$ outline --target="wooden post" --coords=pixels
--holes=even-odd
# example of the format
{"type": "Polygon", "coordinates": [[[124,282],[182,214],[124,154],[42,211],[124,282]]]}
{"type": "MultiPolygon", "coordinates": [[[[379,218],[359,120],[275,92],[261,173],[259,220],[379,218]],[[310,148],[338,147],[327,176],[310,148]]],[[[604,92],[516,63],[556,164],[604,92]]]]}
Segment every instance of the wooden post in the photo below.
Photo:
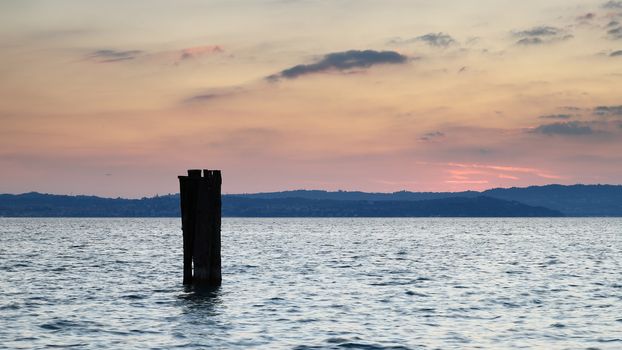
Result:
{"type": "Polygon", "coordinates": [[[212,286],[219,286],[222,280],[221,273],[221,187],[222,179],[220,170],[203,170],[203,177],[201,177],[201,170],[188,170],[188,176],[179,176],[180,184],[180,199],[182,222],[184,258],[184,267],[183,284],[191,283],[212,286]]]}

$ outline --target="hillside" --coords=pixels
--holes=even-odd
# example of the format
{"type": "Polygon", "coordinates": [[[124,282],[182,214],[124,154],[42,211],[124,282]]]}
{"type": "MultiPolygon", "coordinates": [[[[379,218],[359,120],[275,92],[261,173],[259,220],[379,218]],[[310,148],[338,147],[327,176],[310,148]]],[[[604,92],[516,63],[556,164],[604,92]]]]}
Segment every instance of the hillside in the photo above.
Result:
{"type": "Polygon", "coordinates": [[[413,192],[403,191],[391,193],[374,193],[339,191],[331,192],[316,190],[303,190],[250,194],[241,194],[236,196],[248,198],[262,198],[266,199],[283,198],[297,198],[316,199],[345,200],[394,201],[412,201],[460,197],[471,198],[481,196],[519,202],[533,206],[541,206],[559,211],[568,216],[622,216],[622,185],[548,185],[546,186],[534,186],[523,188],[493,189],[481,192],[472,191],[460,192],[413,192]]]}
{"type": "MultiPolygon", "coordinates": [[[[622,217],[622,185],[549,185],[523,188],[493,189],[481,192],[414,192],[376,193],[337,191],[304,190],[249,194],[223,195],[223,216],[230,216],[421,216],[547,216],[553,213],[579,217],[598,216],[622,217]]],[[[173,217],[179,215],[179,195],[158,196],[140,199],[104,198],[92,196],[75,196],[40,194],[32,192],[18,195],[0,195],[0,216],[69,216],[84,217],[88,216],[103,217],[173,217]]]]}
{"type": "MultiPolygon", "coordinates": [[[[379,201],[312,199],[304,198],[251,198],[225,195],[223,199],[222,216],[241,217],[530,217],[563,216],[560,212],[541,207],[531,206],[512,201],[501,200],[482,196],[470,198],[462,197],[416,201],[379,201]]],[[[179,195],[172,195],[139,199],[114,199],[89,196],[71,196],[29,193],[20,195],[0,195],[0,216],[18,217],[179,217],[179,195]]]]}

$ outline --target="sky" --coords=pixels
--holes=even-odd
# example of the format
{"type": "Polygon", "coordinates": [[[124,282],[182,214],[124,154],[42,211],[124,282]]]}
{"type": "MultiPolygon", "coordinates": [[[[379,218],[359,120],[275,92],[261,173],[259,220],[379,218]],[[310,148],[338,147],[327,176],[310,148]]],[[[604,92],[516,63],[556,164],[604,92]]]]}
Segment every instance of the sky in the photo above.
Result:
{"type": "Polygon", "coordinates": [[[622,184],[622,0],[468,0],[139,0],[131,1],[89,0],[1,0],[0,9],[0,193],[39,192],[65,194],[92,194],[111,197],[138,197],[179,192],[177,176],[192,168],[222,169],[224,193],[240,193],[303,189],[382,191],[454,191],[552,184],[622,184]]]}

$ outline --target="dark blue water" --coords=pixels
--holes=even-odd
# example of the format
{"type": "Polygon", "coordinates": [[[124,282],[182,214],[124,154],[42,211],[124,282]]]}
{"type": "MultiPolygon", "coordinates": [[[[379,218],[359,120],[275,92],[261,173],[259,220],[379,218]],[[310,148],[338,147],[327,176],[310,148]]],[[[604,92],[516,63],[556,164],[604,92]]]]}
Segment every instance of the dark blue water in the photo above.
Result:
{"type": "Polygon", "coordinates": [[[311,349],[493,349],[516,348],[558,349],[622,349],[622,219],[224,219],[223,224],[223,286],[216,290],[192,290],[181,285],[181,235],[179,219],[0,219],[0,348],[42,349],[56,347],[134,349],[218,348],[311,349]]]}

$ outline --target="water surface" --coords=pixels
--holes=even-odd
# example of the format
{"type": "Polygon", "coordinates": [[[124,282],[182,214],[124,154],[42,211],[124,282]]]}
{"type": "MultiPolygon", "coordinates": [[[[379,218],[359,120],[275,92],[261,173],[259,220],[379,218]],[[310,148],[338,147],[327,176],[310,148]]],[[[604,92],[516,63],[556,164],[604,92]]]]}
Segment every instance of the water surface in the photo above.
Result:
{"type": "Polygon", "coordinates": [[[276,349],[491,349],[518,348],[560,349],[622,349],[622,219],[223,219],[223,287],[213,290],[196,290],[182,286],[181,233],[179,219],[0,219],[0,348],[44,349],[53,347],[147,349],[255,348],[276,349]]]}

